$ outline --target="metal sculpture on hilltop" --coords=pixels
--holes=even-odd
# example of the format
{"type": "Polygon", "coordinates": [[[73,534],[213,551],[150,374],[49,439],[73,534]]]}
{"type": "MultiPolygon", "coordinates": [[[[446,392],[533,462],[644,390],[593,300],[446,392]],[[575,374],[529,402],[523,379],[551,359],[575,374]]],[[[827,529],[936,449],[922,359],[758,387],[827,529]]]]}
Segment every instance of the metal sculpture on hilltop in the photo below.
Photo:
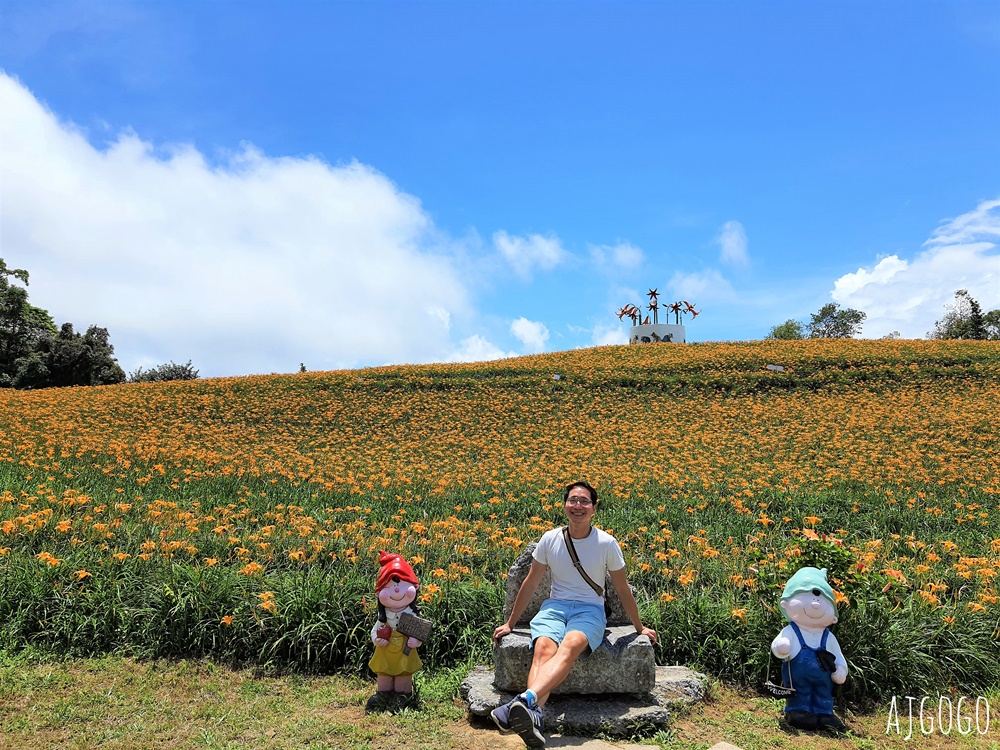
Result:
{"type": "Polygon", "coordinates": [[[634,343],[674,342],[686,343],[686,338],[682,322],[682,317],[689,314],[693,320],[702,312],[697,310],[694,304],[686,300],[681,300],[668,304],[660,304],[658,288],[650,288],[647,293],[649,301],[645,308],[651,315],[643,316],[643,306],[631,303],[627,303],[617,310],[616,314],[619,319],[630,318],[634,330],[638,326],[651,326],[656,327],[637,331],[633,330],[630,341],[634,343]],[[662,326],[659,321],[659,312],[662,308],[667,313],[667,322],[662,326]],[[669,322],[669,313],[674,314],[674,323],[669,322]]]}
{"type": "MultiPolygon", "coordinates": [[[[658,301],[658,294],[656,289],[651,289],[647,294],[650,298],[650,302],[646,309],[652,312],[652,324],[658,324],[658,311],[662,306],[675,315],[675,325],[681,325],[682,315],[690,315],[693,320],[702,312],[695,308],[694,304],[686,300],[677,301],[668,305],[660,305],[658,301]]],[[[633,326],[643,324],[650,324],[649,315],[643,320],[641,308],[635,304],[627,303],[615,312],[620,321],[627,317],[631,319],[633,326]]]]}

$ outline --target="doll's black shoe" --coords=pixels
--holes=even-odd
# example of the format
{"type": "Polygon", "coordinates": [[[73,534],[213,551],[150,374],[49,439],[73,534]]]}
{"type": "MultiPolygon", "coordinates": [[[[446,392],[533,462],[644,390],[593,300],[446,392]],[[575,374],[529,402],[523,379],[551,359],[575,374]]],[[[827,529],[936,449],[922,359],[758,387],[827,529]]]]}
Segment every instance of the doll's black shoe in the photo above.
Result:
{"type": "Polygon", "coordinates": [[[820,729],[833,734],[839,734],[846,733],[850,729],[838,717],[833,714],[822,714],[817,716],[817,724],[820,729]]]}
{"type": "Polygon", "coordinates": [[[391,691],[377,691],[374,695],[369,698],[365,707],[366,712],[373,712],[386,711],[392,708],[395,698],[395,693],[391,691]]]}
{"type": "Polygon", "coordinates": [[[394,693],[393,702],[393,710],[402,710],[408,708],[416,708],[418,704],[416,697],[413,692],[399,692],[394,693]]]}
{"type": "Polygon", "coordinates": [[[809,731],[814,731],[818,726],[818,716],[812,712],[797,710],[785,712],[786,720],[790,726],[799,729],[809,731]]]}

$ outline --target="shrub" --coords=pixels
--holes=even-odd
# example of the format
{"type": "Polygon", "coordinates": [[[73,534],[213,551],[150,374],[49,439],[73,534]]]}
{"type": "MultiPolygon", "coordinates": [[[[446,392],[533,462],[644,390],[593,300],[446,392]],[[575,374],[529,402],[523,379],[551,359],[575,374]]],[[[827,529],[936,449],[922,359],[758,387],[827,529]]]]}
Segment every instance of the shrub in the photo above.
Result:
{"type": "Polygon", "coordinates": [[[196,380],[199,376],[199,371],[193,368],[191,360],[184,364],[177,364],[172,361],[147,370],[140,367],[129,375],[128,382],[163,382],[177,380],[196,380]]]}

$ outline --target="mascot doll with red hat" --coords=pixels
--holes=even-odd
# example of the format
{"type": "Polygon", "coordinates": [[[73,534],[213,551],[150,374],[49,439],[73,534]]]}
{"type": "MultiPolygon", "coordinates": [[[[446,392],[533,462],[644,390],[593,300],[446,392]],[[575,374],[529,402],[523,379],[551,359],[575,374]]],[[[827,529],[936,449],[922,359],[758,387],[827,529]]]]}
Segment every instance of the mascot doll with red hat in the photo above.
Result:
{"type": "Polygon", "coordinates": [[[404,615],[419,615],[419,609],[415,603],[419,582],[411,567],[401,556],[382,551],[379,560],[380,568],[376,585],[378,601],[378,619],[370,634],[376,649],[368,665],[377,676],[377,693],[368,700],[367,710],[383,710],[395,707],[404,707],[413,703],[412,675],[423,666],[416,650],[423,643],[416,638],[400,632],[400,621],[404,615]]]}

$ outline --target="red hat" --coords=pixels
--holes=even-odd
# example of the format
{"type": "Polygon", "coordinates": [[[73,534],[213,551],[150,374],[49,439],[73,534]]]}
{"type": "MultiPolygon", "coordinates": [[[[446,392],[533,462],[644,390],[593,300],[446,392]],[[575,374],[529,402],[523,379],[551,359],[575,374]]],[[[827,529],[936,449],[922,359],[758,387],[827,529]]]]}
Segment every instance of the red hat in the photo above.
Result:
{"type": "Polygon", "coordinates": [[[379,562],[381,568],[378,576],[375,590],[380,591],[391,583],[391,579],[395,576],[401,581],[405,581],[416,585],[420,584],[410,565],[399,555],[381,551],[379,562]]]}

